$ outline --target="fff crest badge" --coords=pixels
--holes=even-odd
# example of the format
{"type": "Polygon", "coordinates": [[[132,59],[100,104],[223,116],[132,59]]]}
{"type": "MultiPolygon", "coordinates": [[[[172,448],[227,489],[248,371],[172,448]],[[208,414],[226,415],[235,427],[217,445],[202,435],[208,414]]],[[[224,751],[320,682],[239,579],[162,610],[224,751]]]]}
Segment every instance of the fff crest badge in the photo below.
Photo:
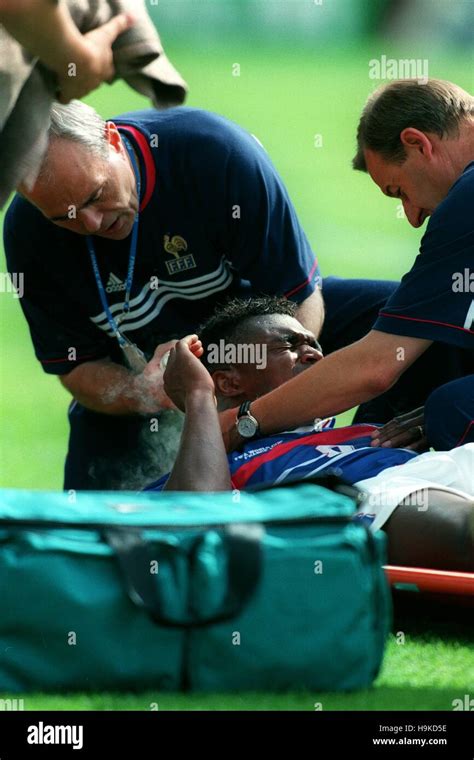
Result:
{"type": "Polygon", "coordinates": [[[171,276],[180,272],[195,268],[196,264],[195,260],[192,254],[186,253],[188,246],[186,241],[180,235],[175,235],[171,237],[165,234],[164,239],[164,248],[166,252],[172,254],[175,258],[165,261],[168,272],[171,276]]]}

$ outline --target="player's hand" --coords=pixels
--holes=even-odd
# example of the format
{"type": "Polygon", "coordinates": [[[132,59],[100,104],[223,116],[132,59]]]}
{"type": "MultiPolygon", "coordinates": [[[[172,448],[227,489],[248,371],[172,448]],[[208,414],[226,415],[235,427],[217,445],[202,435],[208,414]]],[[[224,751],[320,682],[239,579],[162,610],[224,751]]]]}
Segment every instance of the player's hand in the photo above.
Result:
{"type": "Polygon", "coordinates": [[[200,359],[204,352],[200,341],[197,335],[190,335],[177,342],[175,346],[170,352],[164,375],[164,388],[167,395],[180,410],[185,411],[186,405],[186,400],[191,393],[198,393],[203,392],[215,395],[215,386],[210,374],[200,359]]]}
{"type": "Polygon", "coordinates": [[[394,448],[406,448],[416,451],[426,451],[429,447],[424,431],[424,406],[407,413],[396,417],[382,427],[372,433],[372,441],[371,446],[378,446],[394,448]]]}
{"type": "Polygon", "coordinates": [[[112,46],[118,36],[132,26],[135,22],[133,15],[128,13],[123,13],[114,17],[109,21],[101,26],[83,35],[82,54],[78,55],[77,60],[71,60],[70,63],[75,63],[75,76],[71,74],[70,64],[65,71],[57,72],[58,80],[58,90],[57,97],[60,103],[66,104],[73,99],[80,99],[95,89],[103,82],[111,82],[115,75],[113,60],[112,46]]]}

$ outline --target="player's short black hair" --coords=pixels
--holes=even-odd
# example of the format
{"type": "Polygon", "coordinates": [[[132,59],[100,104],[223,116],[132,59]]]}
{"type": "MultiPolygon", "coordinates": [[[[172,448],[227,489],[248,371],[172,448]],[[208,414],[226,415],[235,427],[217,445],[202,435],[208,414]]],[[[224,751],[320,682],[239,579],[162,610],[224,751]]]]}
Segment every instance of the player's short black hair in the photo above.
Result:
{"type": "Polygon", "coordinates": [[[217,307],[213,315],[202,324],[198,330],[199,337],[203,345],[204,351],[202,362],[207,365],[206,359],[208,346],[212,344],[218,344],[222,339],[227,344],[244,342],[247,331],[245,323],[252,318],[270,315],[279,314],[294,317],[297,309],[297,304],[282,297],[272,296],[260,296],[246,299],[234,298],[217,307]]]}

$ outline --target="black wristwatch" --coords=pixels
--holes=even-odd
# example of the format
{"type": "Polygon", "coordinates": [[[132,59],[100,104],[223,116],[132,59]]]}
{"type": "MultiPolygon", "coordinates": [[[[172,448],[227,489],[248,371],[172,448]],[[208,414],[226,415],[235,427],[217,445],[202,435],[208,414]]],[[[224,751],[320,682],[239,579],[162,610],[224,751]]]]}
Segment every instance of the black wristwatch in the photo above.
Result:
{"type": "Polygon", "coordinates": [[[241,437],[247,439],[251,439],[255,437],[259,434],[260,430],[259,424],[255,417],[251,414],[249,410],[251,402],[247,401],[241,404],[238,411],[236,423],[237,430],[241,437]]]}

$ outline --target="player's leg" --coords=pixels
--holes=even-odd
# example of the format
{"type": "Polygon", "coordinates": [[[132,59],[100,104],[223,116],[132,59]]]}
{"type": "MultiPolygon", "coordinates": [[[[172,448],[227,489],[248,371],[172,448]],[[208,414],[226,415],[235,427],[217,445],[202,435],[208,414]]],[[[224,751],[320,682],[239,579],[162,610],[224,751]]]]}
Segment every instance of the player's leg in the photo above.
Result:
{"type": "Polygon", "coordinates": [[[388,539],[388,564],[467,572],[474,572],[474,500],[455,494],[433,488],[429,488],[411,494],[397,507],[383,527],[388,539]]]}
{"type": "Polygon", "coordinates": [[[425,432],[430,446],[438,450],[447,450],[474,441],[474,374],[451,382],[436,389],[429,397],[425,405],[425,432]]]}

